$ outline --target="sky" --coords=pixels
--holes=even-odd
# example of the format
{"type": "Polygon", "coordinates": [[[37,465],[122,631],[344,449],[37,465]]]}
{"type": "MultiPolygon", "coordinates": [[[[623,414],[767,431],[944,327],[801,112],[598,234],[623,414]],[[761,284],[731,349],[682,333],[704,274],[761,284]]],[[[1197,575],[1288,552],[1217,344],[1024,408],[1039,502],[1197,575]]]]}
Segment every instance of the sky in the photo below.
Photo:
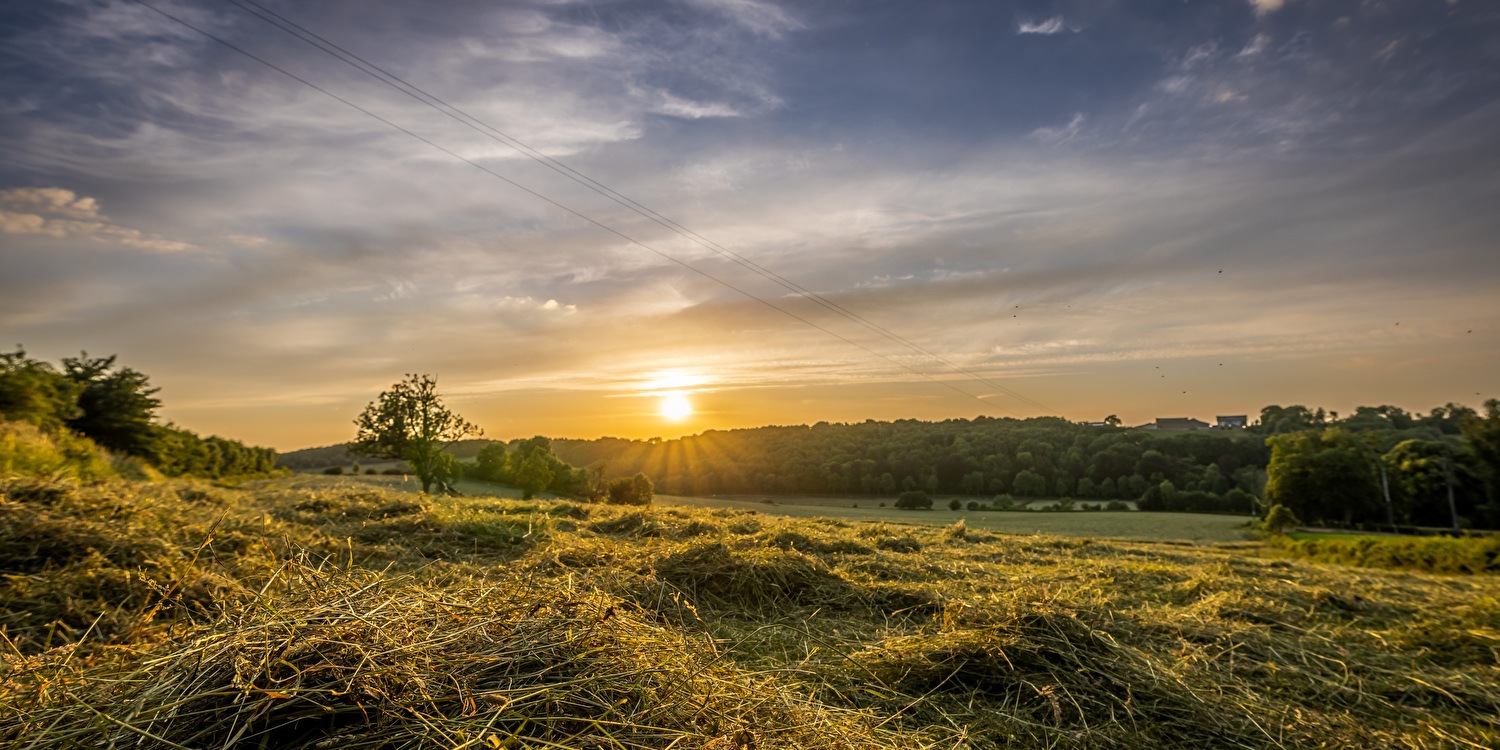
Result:
{"type": "Polygon", "coordinates": [[[464,1],[58,0],[0,3],[0,337],[39,358],[113,354],[160,386],[161,416],[189,429],[287,450],[351,440],[360,409],[408,373],[434,374],[449,406],[496,437],[662,437],[768,424],[1055,415],[1082,421],[1256,413],[1265,404],[1304,404],[1348,412],[1361,403],[1420,410],[1500,396],[1500,7],[1485,0],[1302,0],[986,2],[843,0],[464,1]],[[403,93],[305,40],[330,42],[418,89],[403,93]]]}

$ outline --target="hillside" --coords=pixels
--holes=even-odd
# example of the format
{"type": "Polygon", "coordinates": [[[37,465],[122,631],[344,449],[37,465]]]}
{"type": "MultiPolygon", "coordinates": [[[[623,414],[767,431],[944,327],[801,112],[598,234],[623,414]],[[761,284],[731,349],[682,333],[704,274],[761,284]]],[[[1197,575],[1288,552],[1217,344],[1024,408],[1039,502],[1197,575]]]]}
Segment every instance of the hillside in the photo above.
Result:
{"type": "MultiPolygon", "coordinates": [[[[349,453],[349,442],[327,446],[309,448],[278,454],[276,461],[276,467],[295,469],[318,469],[335,466],[349,466],[356,462],[368,463],[375,460],[349,453]]],[[[448,451],[461,460],[472,460],[482,447],[493,442],[501,442],[482,439],[462,440],[448,447],[448,451]]]]}
{"type": "Polygon", "coordinates": [[[1255,546],[1193,547],[1002,534],[963,528],[780,518],[738,510],[623,507],[477,498],[433,499],[336,478],[298,476],[230,488],[190,482],[69,484],[13,479],[0,486],[0,619],[12,651],[0,668],[0,744],[34,747],[516,747],[657,748],[1166,747],[1491,747],[1500,744],[1500,579],[1370,571],[1259,557],[1255,546]]]}

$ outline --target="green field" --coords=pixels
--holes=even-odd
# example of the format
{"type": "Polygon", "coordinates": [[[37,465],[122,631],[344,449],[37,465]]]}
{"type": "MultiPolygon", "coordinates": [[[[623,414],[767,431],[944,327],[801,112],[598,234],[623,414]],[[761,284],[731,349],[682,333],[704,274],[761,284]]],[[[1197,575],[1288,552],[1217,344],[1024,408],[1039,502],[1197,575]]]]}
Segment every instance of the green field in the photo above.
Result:
{"type": "MultiPolygon", "coordinates": [[[[1246,517],[1207,514],[1073,511],[1065,512],[1007,512],[930,510],[916,512],[881,506],[867,498],[789,497],[784,496],[717,498],[657,495],[657,502],[663,505],[707,509],[733,509],[796,518],[820,518],[947,526],[962,518],[969,527],[1018,534],[1039,534],[1151,541],[1186,542],[1197,544],[1240,542],[1250,539],[1246,517]]],[[[327,476],[316,474],[298,474],[277,482],[289,487],[342,486],[377,486],[397,491],[416,492],[421,488],[414,478],[405,479],[397,476],[327,476]]],[[[455,487],[466,496],[522,497],[520,490],[482,482],[462,480],[455,487]]]]}
{"type": "Polygon", "coordinates": [[[662,495],[657,498],[662,504],[701,508],[730,508],[796,518],[822,517],[858,521],[882,521],[907,524],[950,525],[961,519],[971,528],[1019,534],[1045,534],[1065,536],[1188,542],[1199,544],[1243,541],[1249,538],[1246,517],[1208,514],[1074,511],[1060,512],[1025,511],[953,511],[942,509],[916,511],[878,507],[878,502],[867,499],[851,501],[831,501],[825,498],[766,498],[770,503],[760,500],[671,496],[662,495]]]}

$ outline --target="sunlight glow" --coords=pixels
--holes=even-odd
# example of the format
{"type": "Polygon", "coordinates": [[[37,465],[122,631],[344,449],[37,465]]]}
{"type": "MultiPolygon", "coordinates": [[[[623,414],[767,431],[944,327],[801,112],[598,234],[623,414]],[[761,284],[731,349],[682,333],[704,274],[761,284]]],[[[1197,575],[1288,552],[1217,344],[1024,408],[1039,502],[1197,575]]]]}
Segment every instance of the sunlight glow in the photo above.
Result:
{"type": "Polygon", "coordinates": [[[661,391],[690,388],[702,385],[707,382],[707,378],[697,373],[678,370],[653,373],[644,385],[643,389],[647,391],[661,391]]]}
{"type": "Polygon", "coordinates": [[[666,394],[661,401],[659,412],[662,417],[675,421],[680,421],[693,414],[694,410],[690,402],[685,395],[678,393],[666,394]]]}

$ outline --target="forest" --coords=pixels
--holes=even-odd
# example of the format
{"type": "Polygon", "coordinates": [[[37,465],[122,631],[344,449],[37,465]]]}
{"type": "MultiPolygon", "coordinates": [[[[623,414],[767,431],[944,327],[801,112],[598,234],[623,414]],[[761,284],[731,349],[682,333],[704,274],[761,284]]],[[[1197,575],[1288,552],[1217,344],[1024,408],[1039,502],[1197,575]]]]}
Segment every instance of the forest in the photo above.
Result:
{"type": "Polygon", "coordinates": [[[1298,405],[1264,407],[1257,422],[1245,430],[1168,431],[1089,425],[1052,417],[1020,419],[982,417],[971,420],[828,423],[709,432],[673,440],[552,440],[553,450],[569,464],[605,466],[611,474],[641,472],[653,478],[660,493],[693,495],[746,494],[893,496],[904,491],[977,497],[1137,500],[1139,509],[1258,514],[1275,502],[1286,506],[1303,519],[1341,526],[1465,526],[1493,528],[1500,524],[1500,488],[1495,487],[1500,460],[1500,403],[1490,400],[1485,415],[1452,403],[1418,416],[1394,406],[1360,407],[1348,416],[1298,405]],[[1454,502],[1447,500],[1450,477],[1454,502]]]}

